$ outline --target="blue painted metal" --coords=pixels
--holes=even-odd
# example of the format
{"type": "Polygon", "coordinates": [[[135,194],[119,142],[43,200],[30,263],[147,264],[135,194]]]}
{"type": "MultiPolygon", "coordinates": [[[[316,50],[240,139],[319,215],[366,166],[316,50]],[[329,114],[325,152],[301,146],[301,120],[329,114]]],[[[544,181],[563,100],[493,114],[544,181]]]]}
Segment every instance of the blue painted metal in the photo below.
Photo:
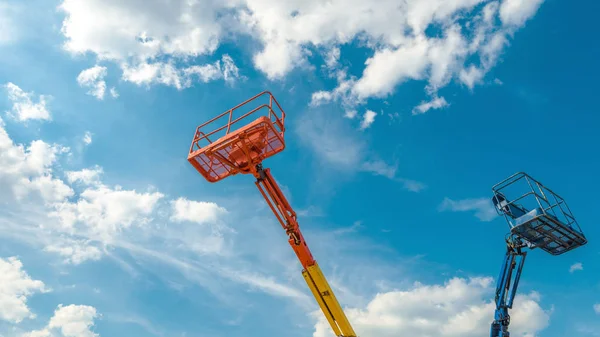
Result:
{"type": "Polygon", "coordinates": [[[507,310],[512,308],[527,253],[525,249],[532,249],[539,248],[553,255],[558,255],[562,254],[586,244],[587,240],[566,203],[561,197],[525,173],[520,172],[497,184],[492,188],[494,195],[492,200],[497,212],[504,216],[510,228],[510,232],[506,238],[507,249],[497,283],[495,299],[496,307],[494,320],[491,326],[490,337],[510,337],[508,327],[510,323],[510,316],[507,310]],[[512,188],[516,190],[517,197],[511,200],[505,196],[512,192],[512,188]]]}
{"type": "Polygon", "coordinates": [[[527,252],[521,249],[527,247],[518,236],[511,236],[507,240],[507,249],[501,269],[497,284],[495,298],[496,307],[494,321],[491,327],[491,337],[510,337],[508,327],[510,323],[510,316],[508,312],[512,307],[520,279],[527,252]]]}

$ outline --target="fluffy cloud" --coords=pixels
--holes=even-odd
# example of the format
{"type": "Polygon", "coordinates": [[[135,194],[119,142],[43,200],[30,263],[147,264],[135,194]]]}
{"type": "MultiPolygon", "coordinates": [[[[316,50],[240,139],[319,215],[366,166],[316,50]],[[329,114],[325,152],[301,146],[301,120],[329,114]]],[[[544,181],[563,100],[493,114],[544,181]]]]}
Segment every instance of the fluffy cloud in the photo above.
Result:
{"type": "Polygon", "coordinates": [[[27,298],[37,292],[44,292],[48,291],[42,281],[32,279],[23,269],[23,264],[15,257],[11,257],[7,259],[0,258],[0,319],[17,324],[26,318],[34,318],[35,316],[30,310],[27,304],[27,298]]]}
{"type": "Polygon", "coordinates": [[[10,82],[4,85],[4,86],[8,94],[8,98],[12,103],[12,110],[8,112],[9,116],[17,120],[22,122],[30,120],[50,120],[51,116],[49,111],[47,108],[47,101],[52,96],[40,95],[36,104],[34,101],[34,92],[26,92],[13,83],[10,82]]]}
{"type": "Polygon", "coordinates": [[[503,23],[507,25],[517,26],[518,27],[523,25],[528,19],[534,15],[544,0],[504,0],[500,8],[500,17],[503,23]]]}
{"type": "Polygon", "coordinates": [[[77,183],[81,183],[85,185],[91,185],[100,183],[100,178],[103,172],[103,168],[96,166],[92,168],[85,168],[78,171],[69,171],[65,172],[67,180],[70,184],[77,183]]]}
{"type": "Polygon", "coordinates": [[[49,252],[58,254],[64,258],[64,262],[76,265],[80,264],[86,261],[93,261],[101,259],[103,254],[101,250],[90,242],[90,240],[77,240],[63,237],[63,238],[53,240],[53,242],[46,246],[44,250],[49,252]]]}
{"type": "Polygon", "coordinates": [[[172,211],[171,220],[178,222],[186,221],[195,222],[199,224],[203,224],[208,222],[211,223],[217,222],[222,215],[228,211],[224,208],[219,206],[215,203],[209,202],[201,202],[188,200],[184,198],[179,198],[176,200],[172,201],[172,211]]]}
{"type": "MultiPolygon", "coordinates": [[[[489,300],[494,290],[492,278],[474,278],[468,279],[454,278],[441,285],[425,285],[417,283],[410,289],[379,293],[363,308],[351,308],[346,310],[348,317],[359,336],[369,336],[392,337],[400,335],[418,336],[467,337],[482,336],[489,332],[490,325],[493,319],[495,304],[489,300]]],[[[518,295],[511,313],[511,335],[521,337],[534,336],[549,325],[549,313],[538,305],[540,298],[536,292],[525,295],[518,295]]],[[[312,337],[328,337],[333,336],[326,320],[321,317],[321,313],[315,313],[319,319],[312,337]]]]}
{"type": "MultiPolygon", "coordinates": [[[[149,4],[135,0],[126,2],[114,1],[109,2],[92,0],[80,1],[66,0],[61,3],[60,8],[65,15],[62,27],[62,32],[66,39],[64,47],[67,51],[78,54],[91,52],[101,61],[113,61],[121,67],[124,79],[139,85],[148,85],[156,83],[173,86],[179,89],[190,87],[192,78],[197,77],[204,82],[221,78],[231,83],[238,75],[237,68],[229,56],[224,56],[222,60],[202,66],[177,67],[176,61],[184,62],[191,57],[212,54],[218,47],[223,30],[222,25],[236,18],[226,14],[228,4],[211,1],[192,2],[179,0],[175,3],[163,4],[156,2],[149,4]],[[156,59],[163,56],[167,57],[165,62],[156,59]]],[[[95,93],[104,95],[103,82],[93,81],[97,84],[95,93]]],[[[100,75],[104,74],[102,68],[94,67],[96,73],[100,75]]],[[[110,93],[116,97],[116,91],[110,93]]]]}
{"type": "Polygon", "coordinates": [[[55,179],[50,173],[58,155],[69,149],[56,145],[51,145],[40,140],[32,141],[28,147],[15,144],[5,130],[3,122],[0,118],[0,152],[4,155],[0,156],[0,185],[1,189],[0,200],[6,202],[12,202],[29,198],[33,201],[39,200],[45,203],[61,201],[72,195],[74,191],[59,179],[55,179]]]}
{"type": "Polygon", "coordinates": [[[89,88],[88,94],[93,96],[100,100],[104,98],[106,90],[106,83],[103,78],[107,75],[107,68],[103,66],[95,65],[94,67],[81,71],[77,78],[77,81],[80,86],[89,88]]]}
{"type": "Polygon", "coordinates": [[[458,200],[453,200],[449,198],[445,198],[439,207],[439,211],[465,212],[469,211],[473,211],[475,216],[480,220],[488,222],[494,219],[497,215],[497,214],[491,202],[491,199],[485,198],[470,199],[458,200]]]}
{"type": "Polygon", "coordinates": [[[596,304],[593,307],[593,308],[595,312],[596,313],[600,315],[600,303],[596,304]]]}
{"type": "MultiPolygon", "coordinates": [[[[0,196],[0,200],[15,205],[25,204],[33,210],[43,210],[43,206],[38,206],[38,201],[52,211],[50,215],[61,220],[56,229],[73,234],[80,230],[76,225],[81,225],[87,234],[105,240],[110,240],[116,233],[135,224],[142,224],[148,221],[146,217],[151,213],[156,203],[162,198],[162,193],[156,192],[138,193],[134,191],[123,190],[118,186],[112,188],[98,183],[98,177],[101,172],[101,168],[86,169],[76,172],[65,172],[70,183],[80,182],[93,185],[81,192],[73,202],[67,199],[76,195],[75,191],[62,180],[53,176],[53,166],[58,159],[59,155],[69,150],[58,145],[51,145],[39,140],[33,141],[27,148],[20,144],[14,144],[8,135],[2,124],[0,124],[0,150],[4,155],[0,157],[0,186],[3,192],[0,196]]],[[[50,246],[51,251],[65,252],[65,250],[50,246]]],[[[44,227],[52,228],[51,221],[44,227]]],[[[81,249],[75,248],[72,252],[77,252],[81,249]]]]}
{"type": "MultiPolygon", "coordinates": [[[[369,12],[374,17],[366,19],[361,23],[372,23],[370,19],[379,21],[382,26],[390,16],[397,18],[387,29],[370,25],[363,29],[365,37],[374,50],[374,54],[366,60],[364,69],[360,77],[348,76],[342,69],[338,73],[338,87],[330,91],[320,91],[319,96],[329,100],[341,100],[350,111],[370,98],[383,98],[392,93],[398,85],[409,80],[426,80],[428,84],[426,90],[430,93],[435,93],[455,78],[471,89],[481,81],[485,75],[495,64],[510,36],[535,14],[542,1],[505,0],[501,1],[465,0],[446,1],[430,0],[428,1],[407,1],[403,3],[388,1],[369,12]],[[437,27],[443,32],[438,36],[431,36],[425,33],[427,27],[437,27]],[[471,59],[478,59],[478,63],[472,63],[471,59]]],[[[416,111],[424,109],[427,105],[420,105],[416,111]]],[[[441,98],[432,102],[442,103],[441,98]]],[[[346,10],[361,10],[354,7],[346,10]]]]}
{"type": "Polygon", "coordinates": [[[375,3],[336,0],[323,3],[317,0],[286,2],[270,0],[187,1],[179,0],[166,4],[157,2],[141,5],[141,1],[64,0],[60,7],[65,15],[62,28],[65,39],[64,48],[73,53],[91,53],[99,59],[116,62],[123,68],[123,78],[139,84],[162,83],[184,89],[189,81],[185,73],[194,72],[203,80],[216,78],[214,69],[199,69],[189,65],[190,59],[214,54],[221,45],[248,36],[262,46],[244,51],[253,53],[254,66],[272,80],[282,78],[295,68],[309,66],[309,55],[322,54],[324,63],[338,78],[338,87],[329,93],[325,99],[343,98],[346,103],[360,101],[370,97],[383,97],[394,91],[396,86],[407,80],[427,80],[429,89],[436,91],[455,77],[469,87],[479,82],[494,64],[508,38],[536,13],[543,0],[434,0],[386,1],[375,3]],[[360,78],[348,78],[340,66],[344,62],[339,46],[357,41],[373,51],[360,78]],[[431,26],[442,31],[436,36],[427,31],[431,26]],[[479,55],[479,64],[466,63],[479,55]]]}
{"type": "Polygon", "coordinates": [[[47,326],[43,329],[34,331],[24,334],[24,337],[95,337],[99,336],[98,334],[93,332],[94,321],[99,315],[94,307],[83,305],[69,305],[67,306],[59,305],[55,311],[47,326]]]}
{"type": "Polygon", "coordinates": [[[119,186],[112,188],[102,184],[90,187],[81,192],[78,199],[74,202],[65,202],[54,205],[55,211],[50,214],[60,219],[60,223],[63,230],[73,233],[77,226],[82,226],[85,231],[94,238],[107,242],[111,242],[115,235],[128,228],[135,225],[142,226],[150,221],[150,216],[159,200],[163,198],[163,194],[159,192],[151,192],[139,193],[133,190],[124,190],[119,186]]]}

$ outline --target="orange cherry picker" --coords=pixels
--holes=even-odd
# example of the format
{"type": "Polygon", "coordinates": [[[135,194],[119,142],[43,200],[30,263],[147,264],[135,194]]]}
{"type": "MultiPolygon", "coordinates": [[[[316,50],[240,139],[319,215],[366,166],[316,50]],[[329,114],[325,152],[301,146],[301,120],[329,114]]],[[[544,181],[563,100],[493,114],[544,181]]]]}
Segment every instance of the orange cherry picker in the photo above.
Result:
{"type": "Polygon", "coordinates": [[[235,174],[252,174],[256,179],[256,185],[288,236],[288,241],[298,258],[303,268],[302,275],[336,336],[341,337],[357,337],[319,266],[313,257],[300,230],[296,214],[273,178],[269,169],[262,166],[263,160],[280,152],[285,148],[284,133],[285,112],[270,92],[264,91],[197,127],[188,155],[188,160],[205,179],[213,183],[235,174]],[[242,120],[255,113],[260,116],[252,122],[237,129],[231,127],[242,120]],[[239,113],[240,109],[247,108],[250,103],[256,103],[251,110],[234,118],[234,113],[239,113]],[[213,126],[212,131],[204,131],[209,125],[213,126]],[[212,142],[210,138],[217,139],[212,142]]]}

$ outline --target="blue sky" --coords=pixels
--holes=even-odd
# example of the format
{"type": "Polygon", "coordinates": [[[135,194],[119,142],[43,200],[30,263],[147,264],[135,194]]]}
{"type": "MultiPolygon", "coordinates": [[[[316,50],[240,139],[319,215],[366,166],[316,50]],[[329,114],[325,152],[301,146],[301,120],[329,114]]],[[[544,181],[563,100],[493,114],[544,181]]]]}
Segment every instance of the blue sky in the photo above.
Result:
{"type": "Polygon", "coordinates": [[[576,7],[556,0],[485,0],[352,2],[200,1],[195,2],[71,1],[0,1],[0,126],[0,336],[259,336],[280,334],[319,337],[332,335],[301,277],[301,269],[281,229],[248,176],[234,176],[212,185],[204,180],[185,159],[196,126],[265,89],[273,93],[287,113],[286,150],[265,162],[296,209],[304,235],[359,336],[487,336],[493,315],[493,289],[503,255],[507,224],[493,212],[490,201],[492,185],[518,171],[527,171],[566,199],[590,243],[558,258],[535,249],[528,257],[511,322],[513,336],[600,336],[600,252],[595,215],[598,162],[594,79],[600,72],[596,61],[600,53],[589,25],[600,5],[588,0],[576,7]]]}

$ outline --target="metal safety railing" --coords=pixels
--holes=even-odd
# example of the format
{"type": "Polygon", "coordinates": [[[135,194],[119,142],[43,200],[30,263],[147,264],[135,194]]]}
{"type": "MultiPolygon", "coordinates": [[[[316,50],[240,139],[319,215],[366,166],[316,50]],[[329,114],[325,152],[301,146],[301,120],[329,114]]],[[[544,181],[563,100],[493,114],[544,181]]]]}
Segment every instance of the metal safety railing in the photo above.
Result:
{"type": "Polygon", "coordinates": [[[285,119],[285,113],[273,95],[268,91],[264,91],[226,111],[197,127],[191,144],[189,154],[215,142],[208,137],[218,135],[215,141],[235,131],[232,127],[235,124],[260,110],[266,109],[268,113],[265,114],[279,133],[283,135],[285,131],[284,121],[285,119]],[[268,98],[268,103],[264,103],[258,106],[238,117],[234,119],[232,119],[235,111],[260,98],[268,98]],[[202,131],[202,129],[214,123],[217,123],[222,120],[224,124],[209,132],[202,131]],[[200,143],[204,141],[208,142],[205,146],[200,143]],[[279,112],[280,116],[278,116],[277,111],[279,112]],[[273,110],[275,106],[277,110],[273,110]]]}
{"type": "Polygon", "coordinates": [[[505,199],[508,195],[507,203],[501,207],[495,207],[497,212],[505,217],[509,224],[512,224],[510,217],[502,208],[507,207],[507,209],[512,206],[526,213],[535,208],[539,208],[545,215],[549,215],[562,222],[566,225],[581,233],[581,229],[567,204],[563,198],[524,172],[518,172],[501,182],[493,186],[492,189],[496,200],[505,199]],[[515,186],[518,182],[520,184],[515,194],[520,196],[513,199],[505,191],[510,188],[515,186]],[[525,188],[526,192],[522,194],[518,190],[523,191],[525,188]]]}

